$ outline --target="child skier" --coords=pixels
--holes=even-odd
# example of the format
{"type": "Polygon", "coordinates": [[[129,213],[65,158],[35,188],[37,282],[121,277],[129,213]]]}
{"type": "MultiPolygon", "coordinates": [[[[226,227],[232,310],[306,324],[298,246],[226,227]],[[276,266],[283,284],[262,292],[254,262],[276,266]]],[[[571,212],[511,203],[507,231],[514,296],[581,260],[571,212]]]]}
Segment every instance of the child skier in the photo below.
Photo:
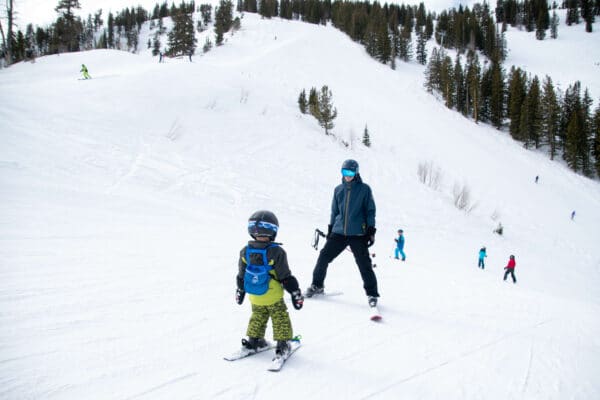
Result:
{"type": "Polygon", "coordinates": [[[478,267],[482,269],[484,269],[485,268],[484,263],[484,258],[487,257],[486,251],[486,247],[482,247],[479,252],[478,267]]]}
{"type": "Polygon", "coordinates": [[[395,259],[399,259],[399,253],[402,257],[402,261],[405,261],[406,257],[404,251],[403,251],[405,240],[402,229],[398,229],[398,236],[395,240],[397,244],[395,251],[395,259]]]}
{"type": "Polygon", "coordinates": [[[257,351],[269,346],[264,338],[269,316],[272,320],[273,336],[277,343],[275,356],[286,357],[290,350],[290,341],[293,337],[292,327],[287,308],[283,299],[283,288],[290,293],[294,309],[299,310],[303,307],[303,298],[297,279],[292,275],[288,265],[286,252],[282,248],[280,244],[274,242],[278,229],[278,221],[275,215],[269,211],[256,211],[248,220],[248,232],[253,239],[240,251],[239,268],[237,278],[236,303],[242,304],[247,291],[252,307],[252,312],[247,331],[248,339],[242,339],[242,344],[246,349],[257,351]]]}
{"type": "Polygon", "coordinates": [[[514,273],[515,265],[516,267],[515,257],[514,255],[510,255],[509,261],[506,267],[505,268],[504,280],[505,282],[509,274],[511,274],[512,279],[514,284],[516,284],[516,278],[514,273]]]}
{"type": "Polygon", "coordinates": [[[83,64],[82,63],[81,71],[80,71],[82,74],[84,79],[91,79],[91,75],[90,77],[87,67],[83,64]]]}

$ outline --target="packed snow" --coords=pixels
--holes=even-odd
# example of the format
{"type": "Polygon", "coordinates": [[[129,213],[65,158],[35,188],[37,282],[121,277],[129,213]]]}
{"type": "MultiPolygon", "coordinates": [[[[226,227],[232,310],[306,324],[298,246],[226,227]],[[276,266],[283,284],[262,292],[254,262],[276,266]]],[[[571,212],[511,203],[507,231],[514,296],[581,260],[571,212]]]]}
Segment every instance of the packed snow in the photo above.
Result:
{"type": "MultiPolygon", "coordinates": [[[[369,58],[363,48],[333,28],[245,14],[241,30],[204,56],[169,60],[161,64],[145,50],[137,54],[104,50],[44,57],[0,71],[0,327],[0,399],[399,399],[600,399],[600,254],[600,184],[574,173],[540,152],[526,150],[503,132],[475,123],[448,109],[423,89],[423,66],[401,63],[395,71],[369,58]],[[267,372],[272,352],[230,363],[222,358],[239,348],[251,312],[248,300],[239,307],[234,300],[238,253],[248,240],[247,219],[255,209],[273,210],[280,222],[279,238],[287,252],[291,268],[303,289],[309,285],[318,253],[310,247],[315,228],[326,229],[334,186],[341,182],[340,164],[349,157],[358,160],[363,180],[372,187],[377,207],[377,237],[373,248],[383,321],[370,322],[366,298],[353,256],[346,251],[330,265],[325,288],[345,292],[339,296],[306,300],[303,310],[294,311],[285,294],[295,333],[302,336],[302,345],[279,373],[267,372]],[[325,136],[314,118],[300,113],[296,102],[300,91],[327,84],[338,112],[333,136],[325,136]],[[443,178],[437,189],[419,183],[417,165],[431,162],[443,178]],[[468,186],[474,208],[469,213],[454,208],[452,191],[455,184],[468,186]],[[397,228],[405,229],[407,262],[401,263],[392,258],[397,228]],[[517,284],[501,281],[510,254],[516,255],[517,284]],[[477,254],[482,245],[489,251],[485,270],[477,269],[477,254]],[[366,124],[373,144],[370,149],[359,143],[366,124]],[[81,63],[86,63],[93,80],[78,80],[81,63]],[[491,233],[500,221],[505,228],[502,236],[491,233]]],[[[598,73],[579,78],[598,84],[598,73]]]]}

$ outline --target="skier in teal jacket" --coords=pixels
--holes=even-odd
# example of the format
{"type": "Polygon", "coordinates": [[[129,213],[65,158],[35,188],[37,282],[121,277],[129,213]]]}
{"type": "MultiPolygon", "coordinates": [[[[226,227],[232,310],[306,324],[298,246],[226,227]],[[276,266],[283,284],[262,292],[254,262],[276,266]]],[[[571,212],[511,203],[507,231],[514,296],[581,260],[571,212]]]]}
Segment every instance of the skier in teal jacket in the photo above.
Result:
{"type": "Polygon", "coordinates": [[[404,238],[402,229],[398,229],[398,238],[395,239],[397,246],[395,250],[395,259],[399,259],[399,253],[402,257],[402,261],[406,261],[406,256],[403,249],[404,249],[405,238],[404,238]]]}

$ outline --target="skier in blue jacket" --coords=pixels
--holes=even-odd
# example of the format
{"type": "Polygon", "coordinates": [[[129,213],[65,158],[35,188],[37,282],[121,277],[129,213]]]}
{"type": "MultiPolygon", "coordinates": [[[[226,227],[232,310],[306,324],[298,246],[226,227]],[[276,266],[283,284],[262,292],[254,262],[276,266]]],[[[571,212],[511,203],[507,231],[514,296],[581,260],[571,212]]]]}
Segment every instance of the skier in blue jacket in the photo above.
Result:
{"type": "Polygon", "coordinates": [[[479,268],[483,269],[485,268],[484,263],[484,258],[487,257],[486,251],[486,247],[482,247],[479,252],[478,265],[479,268]]]}
{"type": "Polygon", "coordinates": [[[324,293],[324,282],[329,264],[348,246],[352,251],[363,281],[363,286],[368,298],[369,305],[373,307],[377,305],[377,300],[379,296],[376,277],[372,265],[368,249],[374,242],[376,230],[375,225],[375,217],[376,207],[370,187],[362,181],[359,171],[359,166],[356,161],[351,159],[343,162],[341,170],[342,176],[342,183],[335,188],[332,203],[326,243],[320,253],[313,272],[312,284],[306,291],[305,296],[309,297],[324,293]]]}
{"type": "Polygon", "coordinates": [[[395,239],[397,246],[395,250],[395,259],[399,259],[399,253],[402,257],[402,261],[405,261],[406,257],[406,256],[403,250],[404,248],[405,239],[403,235],[403,230],[399,228],[398,233],[398,238],[395,239]]]}

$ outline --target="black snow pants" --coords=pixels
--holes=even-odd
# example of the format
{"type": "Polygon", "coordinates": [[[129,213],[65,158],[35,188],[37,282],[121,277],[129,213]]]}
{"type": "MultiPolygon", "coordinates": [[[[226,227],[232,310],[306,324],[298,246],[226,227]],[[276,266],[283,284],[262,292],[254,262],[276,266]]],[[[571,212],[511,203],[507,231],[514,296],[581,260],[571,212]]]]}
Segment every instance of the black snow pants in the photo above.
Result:
{"type": "Polygon", "coordinates": [[[330,237],[321,251],[314,269],[312,284],[318,287],[323,287],[329,264],[348,246],[350,246],[361,275],[363,282],[363,286],[367,295],[372,296],[379,297],[377,285],[377,280],[372,265],[367,245],[367,238],[364,236],[345,236],[333,233],[330,237]]]}
{"type": "Polygon", "coordinates": [[[509,274],[511,274],[511,276],[514,284],[515,282],[516,284],[516,278],[514,273],[514,269],[512,269],[506,268],[506,270],[504,276],[504,278],[505,282],[509,274]]]}

